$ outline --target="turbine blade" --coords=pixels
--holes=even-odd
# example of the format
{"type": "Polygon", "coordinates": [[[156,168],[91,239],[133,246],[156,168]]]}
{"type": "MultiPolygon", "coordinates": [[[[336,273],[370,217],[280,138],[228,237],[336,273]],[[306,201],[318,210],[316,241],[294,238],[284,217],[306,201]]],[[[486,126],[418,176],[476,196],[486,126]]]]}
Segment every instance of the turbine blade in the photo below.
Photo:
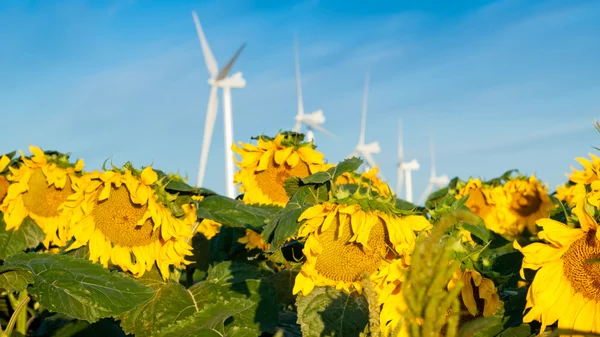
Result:
{"type": "Polygon", "coordinates": [[[300,67],[298,43],[296,34],[294,34],[294,43],[295,65],[296,81],[297,91],[297,95],[298,115],[301,116],[304,114],[303,99],[301,83],[300,67]]]}
{"type": "Polygon", "coordinates": [[[364,144],[365,140],[366,126],[367,106],[368,100],[368,93],[369,77],[369,73],[367,72],[366,74],[363,101],[361,120],[361,126],[359,140],[359,144],[364,144]]]}
{"type": "Polygon", "coordinates": [[[205,36],[203,31],[199,20],[195,11],[192,11],[192,14],[197,32],[201,45],[206,65],[211,78],[217,77],[218,70],[218,66],[216,61],[205,36]]]}
{"type": "Polygon", "coordinates": [[[364,158],[370,167],[371,168],[373,168],[377,166],[376,162],[370,153],[366,152],[362,152],[364,153],[361,153],[364,158]]]}
{"type": "Polygon", "coordinates": [[[427,198],[432,191],[434,184],[430,182],[427,186],[419,201],[419,204],[422,205],[424,204],[427,198]]]}
{"type": "Polygon", "coordinates": [[[229,73],[234,63],[244,49],[247,43],[243,43],[229,61],[226,65],[219,73],[216,78],[217,81],[220,80],[224,79],[229,73]]]}
{"type": "Polygon", "coordinates": [[[201,155],[199,169],[198,174],[198,178],[197,187],[202,187],[205,171],[207,164],[209,150],[214,126],[218,109],[218,96],[217,87],[213,86],[210,93],[205,122],[201,155]]]}
{"type": "Polygon", "coordinates": [[[297,121],[292,130],[294,132],[299,132],[302,125],[302,122],[301,121],[297,121]]]}
{"type": "Polygon", "coordinates": [[[315,123],[313,123],[306,121],[306,125],[310,126],[310,128],[312,128],[332,138],[336,138],[336,136],[326,129],[320,125],[315,123]]]}

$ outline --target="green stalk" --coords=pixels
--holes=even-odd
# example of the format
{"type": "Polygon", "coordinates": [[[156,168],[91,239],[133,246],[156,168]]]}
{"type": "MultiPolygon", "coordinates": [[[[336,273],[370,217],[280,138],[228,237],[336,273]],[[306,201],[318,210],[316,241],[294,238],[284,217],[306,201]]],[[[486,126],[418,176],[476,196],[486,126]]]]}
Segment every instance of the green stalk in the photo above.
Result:
{"type": "Polygon", "coordinates": [[[21,291],[18,298],[20,301],[16,307],[7,325],[5,332],[3,333],[3,337],[10,337],[14,328],[16,323],[17,331],[23,335],[26,335],[27,313],[25,309],[30,299],[26,291],[21,291]]]}

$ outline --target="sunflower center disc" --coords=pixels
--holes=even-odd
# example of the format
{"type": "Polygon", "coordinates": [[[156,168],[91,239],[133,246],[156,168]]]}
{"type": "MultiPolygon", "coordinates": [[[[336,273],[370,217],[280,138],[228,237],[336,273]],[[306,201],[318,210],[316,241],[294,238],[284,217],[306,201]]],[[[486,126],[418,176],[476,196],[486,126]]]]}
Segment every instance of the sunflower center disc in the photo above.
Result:
{"type": "Polygon", "coordinates": [[[281,165],[277,165],[273,155],[269,164],[265,170],[256,174],[256,179],[259,189],[268,197],[273,201],[280,203],[285,203],[289,200],[284,187],[284,181],[291,176],[305,177],[309,175],[309,168],[307,164],[300,160],[295,167],[291,167],[286,163],[282,163],[281,165]]]}
{"type": "Polygon", "coordinates": [[[522,217],[526,217],[533,214],[538,211],[542,203],[539,191],[535,190],[531,193],[525,194],[522,192],[517,192],[515,195],[510,207],[514,211],[522,217]]]}
{"type": "Polygon", "coordinates": [[[67,175],[67,180],[64,188],[59,189],[54,186],[49,186],[46,180],[46,177],[41,168],[37,168],[31,175],[28,184],[28,190],[22,196],[24,204],[28,211],[38,216],[47,217],[59,216],[58,206],[64,202],[73,192],[70,179],[67,175]]]}
{"type": "Polygon", "coordinates": [[[596,261],[589,261],[593,259],[600,259],[600,242],[595,238],[596,231],[590,231],[586,236],[574,242],[563,256],[564,262],[564,274],[576,291],[581,293],[585,298],[593,300],[600,300],[600,264],[596,261]]]}
{"type": "Polygon", "coordinates": [[[368,242],[369,249],[360,244],[347,242],[352,236],[350,224],[350,217],[346,216],[343,225],[343,232],[340,236],[338,229],[340,225],[338,216],[332,225],[325,231],[320,234],[318,239],[322,247],[322,251],[317,257],[315,270],[322,276],[334,281],[352,282],[360,280],[364,277],[365,272],[373,273],[377,270],[382,259],[387,253],[386,235],[383,223],[380,220],[371,230],[368,242]]]}
{"type": "Polygon", "coordinates": [[[146,220],[142,226],[137,225],[138,221],[142,219],[147,209],[147,205],[136,205],[131,201],[129,192],[125,186],[121,185],[119,188],[111,187],[111,191],[109,197],[102,201],[97,201],[93,209],[92,214],[96,227],[113,243],[125,247],[144,246],[156,240],[159,232],[158,230],[153,232],[153,224],[150,219],[146,220]]]}

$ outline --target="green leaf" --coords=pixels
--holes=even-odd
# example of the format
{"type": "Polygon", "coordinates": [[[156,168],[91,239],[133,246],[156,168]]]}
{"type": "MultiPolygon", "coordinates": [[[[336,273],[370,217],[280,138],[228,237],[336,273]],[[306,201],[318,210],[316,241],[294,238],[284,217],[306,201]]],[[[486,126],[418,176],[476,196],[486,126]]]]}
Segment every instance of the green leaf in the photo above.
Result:
{"type": "Polygon", "coordinates": [[[344,160],[340,162],[334,167],[329,169],[327,172],[331,173],[334,181],[340,176],[344,173],[353,172],[357,170],[363,163],[364,161],[357,157],[353,157],[344,160]]]}
{"type": "Polygon", "coordinates": [[[531,336],[531,327],[527,324],[523,324],[517,327],[511,327],[505,330],[497,336],[500,337],[527,337],[531,336]]]}
{"type": "Polygon", "coordinates": [[[316,336],[356,336],[358,337],[368,323],[369,315],[368,304],[365,298],[354,293],[348,294],[342,291],[336,291],[335,289],[324,287],[317,287],[307,296],[297,296],[298,322],[301,326],[303,336],[307,337],[316,336]]]}
{"type": "Polygon", "coordinates": [[[321,184],[331,180],[332,176],[327,172],[320,171],[322,172],[317,172],[304,178],[301,178],[300,181],[305,184],[321,184]]]}
{"type": "Polygon", "coordinates": [[[268,225],[268,230],[262,237],[271,244],[269,251],[273,252],[277,250],[290,238],[296,234],[302,223],[297,221],[302,213],[313,204],[308,204],[301,206],[297,204],[288,204],[284,210],[268,225]],[[270,239],[270,233],[274,233],[272,239],[270,239]]]}
{"type": "Polygon", "coordinates": [[[40,327],[35,332],[34,336],[39,337],[103,337],[107,336],[114,337],[125,337],[126,335],[120,327],[111,319],[102,319],[97,322],[93,323],[73,319],[67,316],[56,314],[42,320],[40,327]]]}
{"type": "Polygon", "coordinates": [[[4,260],[11,255],[19,253],[29,248],[34,248],[38,246],[45,237],[45,234],[37,224],[36,224],[28,217],[24,220],[18,230],[10,229],[12,230],[6,230],[6,225],[3,218],[3,214],[0,212],[0,260],[4,260]]]}
{"type": "Polygon", "coordinates": [[[3,288],[10,292],[19,292],[26,289],[29,284],[33,283],[33,276],[29,271],[18,268],[12,269],[7,269],[3,267],[0,267],[0,289],[3,288]]]}
{"type": "Polygon", "coordinates": [[[141,284],[147,286],[154,290],[154,296],[144,303],[116,318],[121,321],[121,326],[124,331],[129,334],[133,334],[137,337],[150,337],[163,328],[173,324],[177,321],[185,318],[197,312],[196,302],[191,293],[180,284],[169,280],[165,282],[155,268],[153,269],[142,277],[136,280],[141,284]]]}
{"type": "Polygon", "coordinates": [[[261,229],[269,220],[275,216],[276,208],[270,207],[264,208],[257,206],[247,205],[240,201],[217,195],[213,195],[205,198],[199,202],[198,207],[197,214],[199,218],[210,219],[220,223],[225,226],[240,227],[244,228],[248,225],[256,229],[261,229]]]}
{"type": "Polygon", "coordinates": [[[278,310],[277,295],[272,280],[264,276],[258,267],[239,261],[227,261],[219,264],[209,270],[206,281],[198,283],[189,288],[200,308],[207,304],[225,299],[239,298],[251,300],[254,305],[234,315],[234,325],[239,327],[252,328],[258,331],[271,331],[276,327],[278,310]]]}
{"type": "Polygon", "coordinates": [[[46,308],[50,311],[65,314],[78,319],[94,322],[101,318],[121,314],[148,300],[153,294],[152,289],[141,285],[133,279],[116,272],[111,272],[98,264],[94,264],[87,260],[83,260],[63,255],[28,253],[21,253],[7,258],[4,264],[4,268],[20,268],[30,271],[33,275],[33,285],[29,287],[30,293],[46,308]]]}
{"type": "Polygon", "coordinates": [[[495,317],[480,317],[468,322],[461,326],[458,332],[458,337],[483,337],[494,336],[503,330],[501,318],[495,317]]]}
{"type": "Polygon", "coordinates": [[[192,337],[215,336],[223,336],[228,331],[232,329],[231,325],[235,323],[235,319],[225,327],[225,321],[231,317],[250,309],[254,304],[251,300],[240,298],[232,298],[222,300],[204,305],[200,311],[189,317],[180,321],[175,324],[168,327],[156,334],[157,337],[192,337]]]}
{"type": "Polygon", "coordinates": [[[468,231],[480,239],[485,243],[489,242],[490,240],[490,231],[482,224],[477,224],[477,225],[469,223],[463,223],[465,222],[461,223],[462,228],[468,231]]]}
{"type": "Polygon", "coordinates": [[[284,190],[286,191],[286,195],[291,198],[297,191],[300,187],[301,186],[301,182],[300,178],[295,176],[291,176],[284,181],[284,190]]]}
{"type": "Polygon", "coordinates": [[[197,195],[203,195],[205,196],[216,195],[216,193],[209,189],[193,187],[186,183],[178,180],[172,180],[165,185],[165,190],[172,193],[189,193],[197,195]]]}

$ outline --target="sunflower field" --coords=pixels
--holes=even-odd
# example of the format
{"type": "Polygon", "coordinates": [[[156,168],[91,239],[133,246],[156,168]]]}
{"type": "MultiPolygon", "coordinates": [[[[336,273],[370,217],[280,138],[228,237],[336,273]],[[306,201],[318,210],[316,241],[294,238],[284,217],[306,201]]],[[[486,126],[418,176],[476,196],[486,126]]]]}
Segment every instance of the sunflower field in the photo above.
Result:
{"type": "Polygon", "coordinates": [[[86,171],[83,159],[74,160],[67,154],[30,145],[28,154],[14,151],[0,156],[0,336],[116,336],[159,337],[226,336],[231,337],[272,336],[416,337],[423,336],[544,336],[600,335],[600,158],[592,154],[576,159],[580,165],[572,167],[565,184],[552,191],[542,181],[513,169],[494,179],[486,180],[476,176],[453,178],[447,187],[433,192],[422,207],[397,199],[386,182],[378,178],[378,168],[366,169],[358,157],[331,164],[301,133],[280,132],[272,137],[263,135],[233,146],[238,170],[234,178],[241,194],[234,200],[188,184],[183,177],[148,166],[137,167],[129,162],[120,167],[105,164],[102,170],[86,171]]]}

